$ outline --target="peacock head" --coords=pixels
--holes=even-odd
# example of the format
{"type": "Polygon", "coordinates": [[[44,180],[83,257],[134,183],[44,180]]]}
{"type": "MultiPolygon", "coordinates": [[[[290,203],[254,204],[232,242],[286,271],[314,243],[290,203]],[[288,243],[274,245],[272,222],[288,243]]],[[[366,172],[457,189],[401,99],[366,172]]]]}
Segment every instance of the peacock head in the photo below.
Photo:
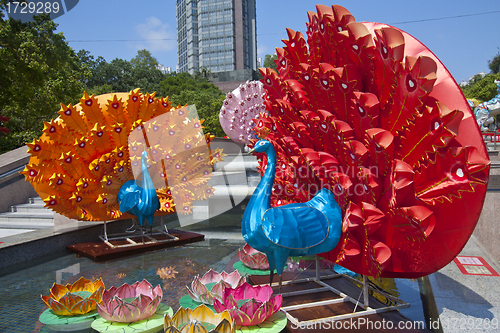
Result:
{"type": "Polygon", "coordinates": [[[272,144],[269,141],[265,140],[260,140],[255,144],[254,148],[249,151],[249,155],[250,154],[254,152],[262,152],[267,151],[272,148],[273,148],[272,144]]]}

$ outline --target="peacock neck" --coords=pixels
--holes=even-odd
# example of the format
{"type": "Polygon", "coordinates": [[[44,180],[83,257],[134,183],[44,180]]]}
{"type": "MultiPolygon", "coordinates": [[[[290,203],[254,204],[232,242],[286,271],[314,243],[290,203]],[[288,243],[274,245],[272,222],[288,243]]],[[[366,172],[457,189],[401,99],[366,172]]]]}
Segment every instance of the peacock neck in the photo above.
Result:
{"type": "Polygon", "coordinates": [[[144,151],[141,156],[141,160],[142,178],[142,187],[145,189],[153,189],[155,188],[151,177],[148,170],[147,161],[148,156],[144,151]]]}
{"type": "Polygon", "coordinates": [[[252,225],[255,224],[260,223],[261,219],[265,212],[267,210],[271,207],[270,202],[271,196],[276,170],[276,154],[274,149],[272,146],[266,151],[267,159],[266,169],[261,179],[250,200],[243,217],[243,226],[247,233],[256,229],[258,225],[252,225]]]}

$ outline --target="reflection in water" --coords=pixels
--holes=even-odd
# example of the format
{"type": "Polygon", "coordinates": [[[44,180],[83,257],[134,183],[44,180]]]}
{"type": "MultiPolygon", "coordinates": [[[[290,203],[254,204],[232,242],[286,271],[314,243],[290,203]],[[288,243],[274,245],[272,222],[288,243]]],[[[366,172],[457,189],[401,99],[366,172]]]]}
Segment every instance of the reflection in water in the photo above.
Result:
{"type": "MultiPolygon", "coordinates": [[[[62,278],[64,273],[67,276],[74,276],[80,273],[80,264],[78,263],[73,265],[72,265],[62,269],[56,271],[56,283],[61,285],[63,280],[67,279],[67,277],[62,278]]],[[[92,280],[93,281],[96,279],[92,280]]]]}
{"type": "MultiPolygon", "coordinates": [[[[398,298],[406,302],[411,304],[411,307],[399,309],[399,312],[412,320],[426,322],[425,318],[418,281],[413,279],[376,278],[368,277],[369,283],[372,288],[376,290],[382,290],[394,297],[398,298]]],[[[290,272],[313,271],[316,269],[316,263],[314,255],[309,257],[288,257],[287,264],[285,270],[290,272]]],[[[362,287],[362,276],[359,275],[327,260],[320,259],[320,270],[330,270],[334,272],[350,275],[360,282],[358,286],[362,287]]],[[[390,305],[395,304],[392,300],[376,292],[370,291],[370,294],[385,304],[390,305]]],[[[426,298],[426,295],[421,296],[426,298]]]]}
{"type": "MultiPolygon", "coordinates": [[[[372,291],[374,290],[369,290],[370,295],[374,297],[379,300],[385,304],[390,305],[395,305],[395,302],[384,296],[383,292],[387,293],[394,297],[399,298],[401,294],[398,290],[395,279],[391,278],[381,278],[367,277],[369,286],[378,291],[382,292],[382,294],[372,291]]],[[[362,283],[363,278],[361,275],[355,278],[362,283]]]]}
{"type": "MultiPolygon", "coordinates": [[[[227,271],[238,257],[237,252],[241,244],[227,245],[221,242],[214,242],[207,246],[188,246],[173,248],[105,262],[94,262],[87,258],[74,255],[68,255],[0,277],[0,291],[4,297],[0,301],[0,312],[2,316],[0,323],[0,332],[46,332],[46,328],[38,322],[38,317],[46,308],[40,298],[41,292],[49,289],[55,281],[56,272],[61,271],[61,284],[72,283],[82,276],[92,280],[102,278],[107,289],[113,286],[119,287],[124,283],[132,284],[138,281],[147,280],[153,285],[161,284],[164,291],[164,296],[162,302],[177,310],[179,306],[179,299],[187,294],[186,288],[198,274],[202,275],[211,268],[219,272],[223,270],[227,271]],[[16,299],[16,303],[11,302],[16,299]]],[[[412,304],[411,308],[399,310],[402,314],[413,320],[424,320],[418,285],[415,281],[403,279],[395,279],[393,285],[399,294],[392,294],[412,304]]],[[[303,270],[315,270],[314,256],[309,258],[292,258],[287,265],[290,269],[303,270]]],[[[332,269],[332,263],[321,260],[321,268],[332,269]]],[[[387,285],[383,285],[385,290],[392,289],[387,285]]],[[[339,267],[333,267],[336,271],[339,267]]]]}
{"type": "Polygon", "coordinates": [[[156,273],[163,281],[164,282],[169,279],[175,278],[175,274],[179,273],[176,271],[175,270],[175,266],[171,266],[167,267],[159,268],[156,273]]]}
{"type": "Polygon", "coordinates": [[[164,297],[162,302],[176,310],[179,306],[179,299],[187,294],[186,287],[197,274],[203,274],[211,268],[218,271],[223,271],[228,263],[219,258],[226,258],[237,257],[237,252],[239,245],[222,245],[215,243],[210,246],[187,246],[167,249],[105,262],[94,262],[90,259],[72,254],[61,256],[54,260],[46,261],[41,264],[25,268],[0,277],[0,291],[4,297],[0,301],[0,313],[2,317],[0,321],[0,332],[18,332],[22,333],[33,332],[47,332],[47,328],[38,321],[38,317],[46,308],[39,295],[50,288],[56,280],[56,275],[61,277],[61,284],[73,283],[82,276],[93,281],[101,277],[107,289],[113,286],[119,287],[125,283],[131,284],[146,279],[154,286],[161,284],[164,291],[164,297]],[[163,280],[156,272],[160,269],[172,267],[175,272],[175,277],[163,280]]]}

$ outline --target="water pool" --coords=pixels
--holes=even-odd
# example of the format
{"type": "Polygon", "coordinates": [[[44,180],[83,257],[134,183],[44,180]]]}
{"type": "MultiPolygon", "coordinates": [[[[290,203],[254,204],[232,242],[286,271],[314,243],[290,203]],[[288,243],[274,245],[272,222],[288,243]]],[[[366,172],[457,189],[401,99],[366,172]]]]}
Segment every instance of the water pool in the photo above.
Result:
{"type": "Polygon", "coordinates": [[[0,277],[0,290],[2,297],[0,301],[0,332],[4,333],[17,332],[23,333],[34,332],[48,332],[38,320],[39,316],[46,308],[40,298],[40,294],[47,295],[54,282],[62,284],[72,283],[82,276],[91,280],[101,277],[106,287],[119,286],[124,283],[132,283],[146,279],[154,286],[161,284],[164,295],[162,302],[177,310],[178,300],[186,294],[186,285],[190,283],[197,274],[202,274],[211,268],[218,271],[223,270],[237,251],[239,246],[222,241],[207,241],[193,245],[166,249],[117,260],[101,263],[97,263],[87,258],[71,254],[64,255],[59,258],[0,277]],[[157,271],[161,268],[167,268],[158,276],[157,271]]]}
{"type": "MultiPolygon", "coordinates": [[[[197,274],[202,274],[211,268],[218,271],[232,269],[232,263],[237,260],[237,251],[242,243],[219,240],[210,240],[181,247],[171,248],[106,262],[98,263],[84,257],[79,257],[74,254],[66,254],[59,257],[0,277],[0,289],[2,297],[0,301],[0,332],[4,333],[17,332],[50,332],[47,328],[38,321],[38,317],[46,308],[40,298],[41,294],[47,295],[54,282],[62,284],[72,283],[82,276],[88,279],[102,278],[106,287],[118,286],[124,283],[133,283],[146,278],[153,286],[161,284],[164,294],[162,302],[172,307],[175,311],[178,307],[178,300],[186,294],[186,287],[197,274]]],[[[412,304],[410,308],[399,310],[402,314],[414,321],[424,320],[424,314],[420,297],[419,285],[416,280],[394,279],[383,279],[380,285],[386,290],[403,300],[412,304]]]]}

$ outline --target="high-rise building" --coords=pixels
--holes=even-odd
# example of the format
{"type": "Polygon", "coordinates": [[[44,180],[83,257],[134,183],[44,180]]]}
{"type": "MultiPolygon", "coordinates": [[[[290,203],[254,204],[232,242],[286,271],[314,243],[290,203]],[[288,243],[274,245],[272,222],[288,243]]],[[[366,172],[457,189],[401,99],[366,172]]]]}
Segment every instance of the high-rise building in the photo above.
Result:
{"type": "Polygon", "coordinates": [[[257,70],[256,18],[256,0],[177,0],[176,7],[178,62],[178,71],[193,74],[198,71],[208,70],[212,73],[247,69],[257,70]]]}

